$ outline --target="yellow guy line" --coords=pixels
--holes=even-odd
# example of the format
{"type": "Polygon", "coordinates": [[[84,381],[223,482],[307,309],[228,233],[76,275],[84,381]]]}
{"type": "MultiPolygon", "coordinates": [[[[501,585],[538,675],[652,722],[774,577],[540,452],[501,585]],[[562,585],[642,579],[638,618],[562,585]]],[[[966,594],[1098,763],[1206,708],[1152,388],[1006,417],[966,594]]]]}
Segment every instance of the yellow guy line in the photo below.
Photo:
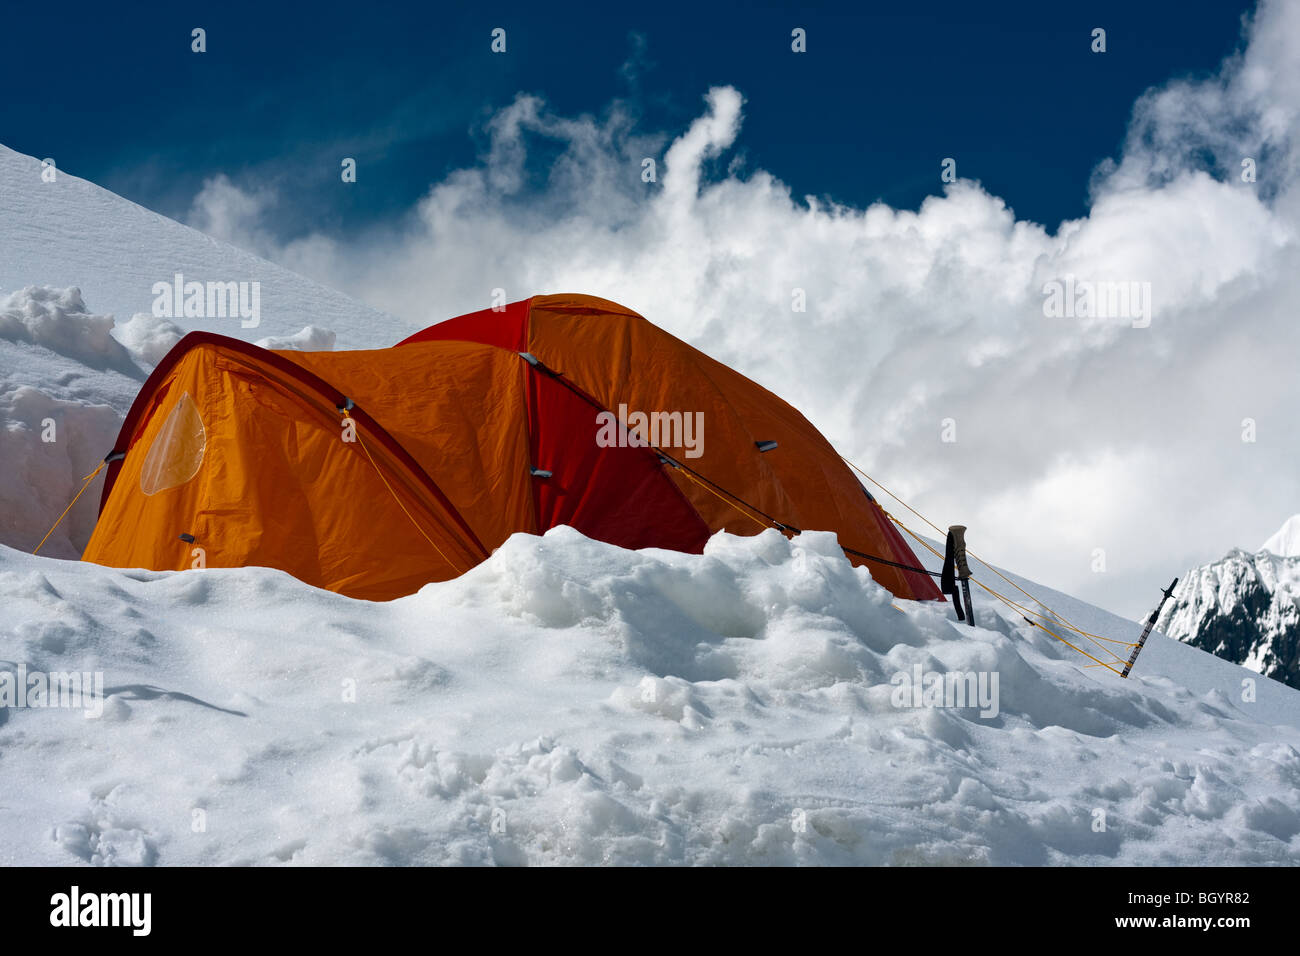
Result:
{"type": "MultiPolygon", "coordinates": [[[[447,563],[459,574],[464,572],[455,562],[451,561],[433,539],[429,536],[400,499],[375,461],[361,435],[359,430],[355,430],[354,434],[375,471],[396,502],[414,526],[443,559],[447,563]]],[[[344,409],[342,413],[344,417],[356,422],[348,410],[344,409]]]]}
{"type": "MultiPolygon", "coordinates": [[[[1005,582],[1009,584],[1028,598],[1046,609],[1055,621],[1070,630],[1083,636],[1100,640],[1113,640],[1086,631],[1074,625],[1053,609],[1002,573],[998,569],[968,548],[968,553],[1005,582]]],[[[863,470],[850,460],[841,456],[848,465],[878,487],[910,512],[922,520],[938,534],[942,536],[946,533],[923,515],[863,470]]],[[[892,520],[915,538],[922,540],[890,514],[892,520]]],[[[997,594],[979,581],[975,582],[991,593],[997,594]]],[[[1029,611],[1041,617],[1049,616],[1037,612],[1029,611]]],[[[1005,602],[1011,599],[1002,598],[1005,602]]]]}
{"type": "Polygon", "coordinates": [[[720,500],[729,505],[735,510],[747,517],[764,528],[773,527],[722,495],[691,473],[689,469],[680,466],[677,470],[690,480],[711,493],[720,500]]]}
{"type": "MultiPolygon", "coordinates": [[[[1065,644],[1075,650],[1082,655],[1093,661],[1098,665],[1106,668],[1117,674],[1122,673],[1113,667],[1085,651],[1042,624],[1027,617],[1024,619],[1030,624],[1043,630],[1054,637],[1059,641],[1065,644]]],[[[882,508],[882,510],[888,518],[896,524],[910,535],[929,551],[937,557],[938,557],[942,560],[943,556],[925,540],[910,529],[906,527],[903,523],[887,511],[882,508]]],[[[1022,608],[1018,605],[989,588],[976,579],[972,578],[976,584],[1000,600],[1001,600],[1009,606],[1020,608],[1022,611],[1027,609],[1022,608]]],[[[1121,664],[1124,662],[1117,655],[1105,648],[1100,649],[1114,657],[1116,662],[1121,664]]],[[[932,527],[936,527],[927,519],[922,518],[932,527]]],[[[976,558],[987,567],[987,562],[982,562],[984,560],[976,558]]],[[[1086,632],[1081,632],[1087,636],[1091,636],[1086,634],[1086,632]]],[[[853,464],[850,461],[849,464],[853,464]]],[[[901,503],[901,499],[898,499],[901,503]]]]}
{"type": "Polygon", "coordinates": [[[46,534],[35,548],[32,553],[37,554],[46,542],[92,481],[106,465],[107,461],[102,461],[94,471],[83,478],[83,485],[46,534]]]}

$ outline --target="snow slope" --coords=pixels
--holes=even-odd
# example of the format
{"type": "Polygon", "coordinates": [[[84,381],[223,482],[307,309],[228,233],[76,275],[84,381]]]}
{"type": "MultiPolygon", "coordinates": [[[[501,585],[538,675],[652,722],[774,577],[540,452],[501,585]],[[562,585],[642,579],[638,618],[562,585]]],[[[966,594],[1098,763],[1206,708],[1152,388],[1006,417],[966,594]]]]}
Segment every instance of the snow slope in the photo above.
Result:
{"type": "Polygon", "coordinates": [[[171,282],[178,272],[188,281],[260,282],[261,322],[257,328],[244,329],[237,318],[174,319],[187,330],[203,329],[250,340],[271,336],[290,336],[310,324],[337,333],[340,348],[384,347],[412,332],[405,323],[258,257],[139,206],[100,187],[59,170],[55,182],[43,182],[40,160],[0,146],[0,293],[11,293],[31,285],[78,288],[87,304],[124,322],[138,313],[151,314],[155,282],[171,282]]]}
{"type": "MultiPolygon", "coordinates": [[[[542,537],[518,535],[465,576],[383,605],[349,600],[262,568],[143,573],[51,560],[0,547],[0,670],[102,671],[107,699],[98,720],[64,708],[0,709],[0,862],[44,864],[806,863],[927,864],[1199,864],[1300,863],[1300,694],[1203,653],[1155,635],[1128,682],[1097,668],[1041,632],[1019,627],[977,598],[980,629],[954,623],[950,606],[898,602],[842,557],[830,535],[714,537],[704,555],[624,551],[559,528],[542,537]],[[893,682],[919,672],[998,675],[994,708],[913,706],[893,682]],[[1259,683],[1257,702],[1242,701],[1242,678],[1259,683]]],[[[1107,635],[1132,641],[1137,626],[1044,592],[1060,612],[1107,635]]]]}
{"type": "MultiPolygon", "coordinates": [[[[1300,698],[1295,690],[1274,680],[1261,680],[1255,670],[1240,667],[1170,636],[1157,626],[1150,636],[1131,674],[1131,678],[1148,677],[1156,681],[1167,675],[1185,689],[1199,695],[1225,695],[1240,702],[1244,681],[1250,681],[1256,699],[1247,706],[1256,719],[1266,724],[1286,724],[1300,728],[1300,698]]],[[[995,569],[1043,603],[1031,601],[1012,588],[1004,587],[994,573],[994,567],[970,557],[972,574],[1003,594],[1038,612],[1056,611],[1071,623],[1091,633],[1133,643],[1141,635],[1142,625],[1001,568],[995,569]]],[[[1153,582],[1151,603],[1153,608],[1159,603],[1161,582],[1153,582]]],[[[925,566],[938,570],[942,563],[922,551],[925,566]]],[[[1098,653],[1096,646],[1086,642],[1078,642],[1089,652],[1098,653]]],[[[1116,652],[1125,658],[1130,648],[1114,647],[1116,652]]],[[[1062,637],[1076,641],[1067,631],[1059,631],[1062,637]]],[[[1004,611],[995,601],[994,607],[1004,611]]]]}

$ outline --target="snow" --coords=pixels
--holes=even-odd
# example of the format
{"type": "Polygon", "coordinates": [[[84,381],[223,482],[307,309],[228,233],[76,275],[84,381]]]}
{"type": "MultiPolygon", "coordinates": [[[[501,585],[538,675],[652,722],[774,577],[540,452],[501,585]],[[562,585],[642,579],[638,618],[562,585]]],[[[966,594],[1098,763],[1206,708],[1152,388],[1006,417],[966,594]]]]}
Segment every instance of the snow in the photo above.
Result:
{"type": "MultiPolygon", "coordinates": [[[[112,446],[124,415],[146,375],[127,349],[111,336],[112,317],[88,311],[77,289],[28,288],[0,297],[0,543],[33,550],[89,474],[112,446]]],[[[78,557],[94,526],[98,500],[97,491],[83,496],[48,542],[42,553],[60,557],[78,557]]]]}
{"type": "MultiPolygon", "coordinates": [[[[1226,694],[1240,699],[1244,681],[1249,681],[1257,699],[1249,705],[1252,713],[1263,723],[1300,726],[1299,697],[1296,691],[1276,681],[1260,679],[1257,671],[1236,665],[1190,646],[1157,629],[1152,632],[1131,674],[1131,678],[1149,676],[1158,681],[1162,675],[1171,677],[1183,688],[1198,695],[1226,694]]],[[[1091,633],[1131,642],[1136,641],[1142,629],[1141,625],[1010,571],[970,558],[972,575],[1037,612],[1050,608],[1078,627],[1091,633]],[[995,570],[1035,596],[1042,604],[1027,600],[1023,594],[998,586],[995,570]]],[[[1153,609],[1159,603],[1161,582],[1153,582],[1151,604],[1153,609]]],[[[940,563],[923,554],[926,566],[937,569],[940,563]]],[[[1085,649],[1096,649],[1085,643],[1085,649]]]]}
{"type": "Polygon", "coordinates": [[[367,306],[276,265],[132,203],[100,187],[59,169],[54,182],[43,181],[41,161],[0,146],[0,293],[10,293],[29,285],[79,289],[88,304],[124,322],[139,313],[153,314],[155,283],[171,283],[178,273],[187,281],[260,282],[260,325],[245,329],[238,318],[170,318],[190,329],[203,329],[251,341],[268,336],[290,336],[310,324],[337,331],[341,347],[384,347],[403,338],[415,329],[393,316],[367,306]]]}
{"type": "MultiPolygon", "coordinates": [[[[620,550],[561,527],[541,537],[517,535],[467,575],[384,605],[346,599],[262,568],[143,572],[56,561],[0,547],[0,656],[9,670],[102,672],[106,696],[99,719],[72,708],[0,709],[0,750],[7,790],[0,816],[0,862],[33,864],[718,863],[1014,864],[1295,863],[1300,860],[1300,705],[1296,692],[1262,679],[1257,703],[1241,700],[1242,669],[1155,635],[1128,682],[1096,668],[1061,644],[978,601],[979,629],[955,623],[950,606],[897,601],[844,559],[830,534],[714,536],[703,555],[620,550]],[[981,717],[979,707],[900,706],[895,682],[920,672],[997,674],[996,716],[981,717]]],[[[1137,626],[1073,605],[1057,610],[1131,641],[1137,626]]]]}
{"type": "Polygon", "coordinates": [[[255,344],[263,348],[280,350],[325,351],[335,348],[336,336],[334,332],[312,326],[307,326],[298,332],[292,335],[259,339],[255,344]]]}
{"type": "MultiPolygon", "coordinates": [[[[703,555],[621,550],[560,527],[543,536],[516,535],[465,576],[385,604],[344,599],[264,567],[152,573],[73,562],[93,527],[99,484],[93,484],[37,557],[28,553],[108,449],[146,373],[187,330],[200,327],[285,348],[385,346],[409,332],[396,320],[66,175],[42,185],[37,161],[0,148],[0,703],[0,863],[121,865],[415,863],[1240,864],[1300,862],[1300,695],[1244,669],[1154,633],[1128,681],[1101,668],[976,592],[979,628],[956,624],[949,605],[897,601],[844,558],[830,534],[714,536],[703,555]],[[262,324],[153,315],[151,286],[179,272],[198,281],[262,281],[262,324]],[[104,691],[78,707],[16,706],[15,680],[76,672],[104,691]],[[919,675],[921,686],[966,675],[987,698],[959,702],[903,692],[919,675]]],[[[1087,631],[1131,643],[1139,626],[1013,575],[1013,579],[1087,631]]],[[[974,560],[976,577],[994,583],[993,570],[974,560]]]]}
{"type": "Polygon", "coordinates": [[[186,331],[168,319],[156,317],[149,313],[136,313],[129,321],[115,327],[113,334],[141,363],[151,367],[156,366],[173,346],[185,335],[186,331]]]}
{"type": "Polygon", "coordinates": [[[88,314],[78,288],[60,289],[28,287],[0,299],[0,337],[9,341],[43,348],[87,366],[98,369],[113,368],[124,371],[134,372],[129,352],[110,334],[114,323],[111,316],[88,314]]]}
{"type": "Polygon", "coordinates": [[[1300,557],[1300,513],[1288,519],[1279,530],[1261,545],[1259,550],[1270,552],[1282,557],[1300,557]]]}

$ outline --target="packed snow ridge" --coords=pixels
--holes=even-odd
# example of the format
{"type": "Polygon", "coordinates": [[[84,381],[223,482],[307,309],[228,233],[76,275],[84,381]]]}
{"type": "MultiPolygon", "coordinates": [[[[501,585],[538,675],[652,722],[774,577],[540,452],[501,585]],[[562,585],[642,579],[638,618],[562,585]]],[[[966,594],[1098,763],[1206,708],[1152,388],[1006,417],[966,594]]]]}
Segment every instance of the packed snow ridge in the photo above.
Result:
{"type": "MultiPolygon", "coordinates": [[[[1156,634],[1129,681],[1095,667],[1053,638],[979,604],[980,628],[954,623],[949,604],[900,602],[845,559],[831,534],[714,536],[703,555],[617,549],[560,527],[543,536],[517,535],[466,575],[385,604],[350,600],[263,568],[144,572],[47,559],[0,547],[0,671],[27,675],[102,674],[103,698],[82,708],[38,706],[0,708],[0,757],[7,789],[0,813],[0,862],[15,864],[680,864],[1207,864],[1300,863],[1300,696],[1230,665],[1156,634]]],[[[1061,596],[1044,597],[1083,626],[1132,641],[1134,635],[1061,596]]]]}

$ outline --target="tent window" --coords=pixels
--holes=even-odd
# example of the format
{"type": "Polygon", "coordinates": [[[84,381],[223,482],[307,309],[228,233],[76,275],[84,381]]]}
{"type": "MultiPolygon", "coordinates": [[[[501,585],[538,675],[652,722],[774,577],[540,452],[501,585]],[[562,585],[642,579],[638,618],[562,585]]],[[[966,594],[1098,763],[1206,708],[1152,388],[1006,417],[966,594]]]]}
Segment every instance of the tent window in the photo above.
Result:
{"type": "Polygon", "coordinates": [[[195,476],[202,462],[206,445],[206,431],[196,405],[186,391],[181,396],[163,424],[149,450],[141,469],[140,484],[143,494],[150,495],[183,484],[195,476]]]}

